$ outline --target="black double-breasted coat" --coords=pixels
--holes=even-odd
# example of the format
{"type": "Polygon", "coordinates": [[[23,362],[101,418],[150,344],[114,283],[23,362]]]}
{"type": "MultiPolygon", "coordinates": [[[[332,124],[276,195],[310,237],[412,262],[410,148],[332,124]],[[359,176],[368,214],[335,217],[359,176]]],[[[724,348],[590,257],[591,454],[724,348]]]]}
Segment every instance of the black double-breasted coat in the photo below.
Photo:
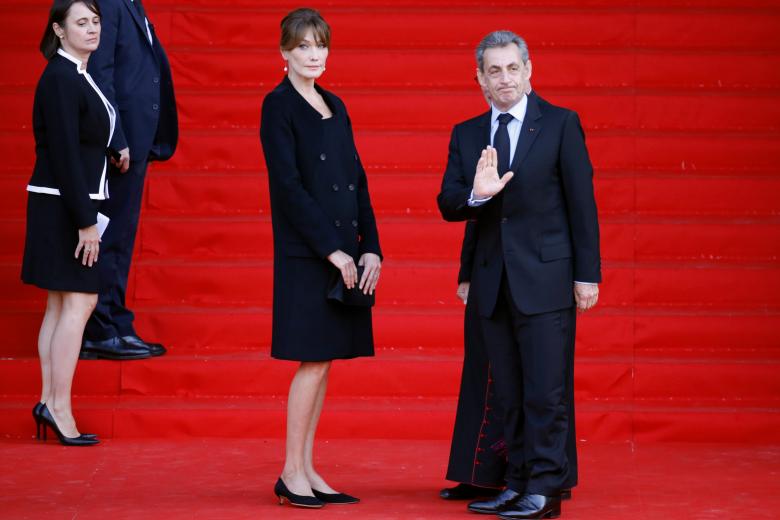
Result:
{"type": "Polygon", "coordinates": [[[272,357],[305,361],[317,361],[373,355],[373,340],[370,308],[351,307],[326,299],[328,285],[336,269],[326,258],[339,249],[352,256],[357,263],[363,253],[381,254],[377,227],[369,196],[367,180],[355,145],[350,122],[344,103],[335,95],[317,86],[319,92],[334,115],[326,120],[295,89],[286,77],[263,101],[260,134],[268,172],[274,242],[274,284],[272,342],[272,357]]]}

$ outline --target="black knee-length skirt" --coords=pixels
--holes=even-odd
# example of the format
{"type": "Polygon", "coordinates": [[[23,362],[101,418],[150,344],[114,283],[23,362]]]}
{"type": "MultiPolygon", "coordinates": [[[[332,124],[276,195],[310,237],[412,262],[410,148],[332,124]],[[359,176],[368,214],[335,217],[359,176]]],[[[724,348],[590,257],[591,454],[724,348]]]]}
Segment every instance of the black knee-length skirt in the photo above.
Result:
{"type": "Polygon", "coordinates": [[[274,292],[272,338],[272,358],[301,361],[324,361],[374,355],[374,350],[371,308],[349,306],[327,299],[327,289],[335,267],[325,260],[317,258],[307,258],[276,255],[274,269],[274,292]]]}
{"type": "MultiPolygon", "coordinates": [[[[64,202],[60,196],[28,192],[26,234],[21,276],[23,282],[48,290],[71,292],[99,293],[99,275],[97,265],[90,267],[81,264],[81,254],[78,259],[73,256],[78,242],[78,227],[65,206],[64,202]]],[[[100,201],[93,201],[97,209],[100,201]]]]}

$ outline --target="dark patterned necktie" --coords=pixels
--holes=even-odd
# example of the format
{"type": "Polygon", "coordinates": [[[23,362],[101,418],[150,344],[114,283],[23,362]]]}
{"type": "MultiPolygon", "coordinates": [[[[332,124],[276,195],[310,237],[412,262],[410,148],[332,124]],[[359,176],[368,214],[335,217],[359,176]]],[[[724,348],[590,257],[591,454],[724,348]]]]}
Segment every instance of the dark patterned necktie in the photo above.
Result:
{"type": "Polygon", "coordinates": [[[499,126],[494,136],[493,145],[497,152],[498,162],[498,174],[501,176],[509,170],[510,166],[510,140],[507,126],[510,121],[514,119],[512,115],[507,113],[502,113],[498,118],[499,126]]]}

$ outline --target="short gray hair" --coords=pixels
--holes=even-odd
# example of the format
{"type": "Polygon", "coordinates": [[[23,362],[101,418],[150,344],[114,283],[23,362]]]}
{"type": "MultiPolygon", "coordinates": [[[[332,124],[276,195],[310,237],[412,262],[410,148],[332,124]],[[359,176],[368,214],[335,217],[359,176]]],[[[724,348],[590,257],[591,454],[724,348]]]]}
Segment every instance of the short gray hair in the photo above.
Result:
{"type": "Polygon", "coordinates": [[[478,45],[475,52],[478,69],[483,72],[484,60],[484,53],[487,49],[500,47],[504,47],[513,43],[519,48],[522,61],[525,63],[529,60],[529,52],[525,40],[513,32],[506,30],[499,30],[490,33],[483,38],[478,45]]]}

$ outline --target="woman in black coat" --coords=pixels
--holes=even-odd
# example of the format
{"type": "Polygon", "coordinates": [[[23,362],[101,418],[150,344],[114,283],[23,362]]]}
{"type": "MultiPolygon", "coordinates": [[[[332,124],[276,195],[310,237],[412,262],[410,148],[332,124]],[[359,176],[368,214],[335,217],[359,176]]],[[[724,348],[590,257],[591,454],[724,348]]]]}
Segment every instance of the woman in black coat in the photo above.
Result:
{"type": "Polygon", "coordinates": [[[71,388],[85,324],[96,303],[98,288],[98,272],[93,266],[98,260],[100,233],[98,227],[98,203],[107,197],[106,174],[107,163],[106,152],[115,123],[115,112],[86,71],[87,61],[100,42],[100,12],[94,0],[57,0],[52,7],[40,48],[49,61],[37,85],[33,109],[33,125],[36,148],[36,163],[27,189],[28,198],[25,249],[22,268],[22,281],[48,290],[46,310],[39,334],[38,345],[42,374],[41,398],[32,411],[38,430],[52,428],[63,445],[90,445],[98,442],[94,435],[80,433],[73,418],[71,404],[71,388]]]}
{"type": "Polygon", "coordinates": [[[314,469],[312,451],[315,433],[325,394],[331,360],[373,355],[371,307],[349,305],[327,298],[334,279],[341,279],[347,290],[355,288],[364,294],[373,294],[381,268],[381,251],[365,174],[354,143],[350,122],[343,101],[314,83],[325,70],[330,34],[329,26],[315,10],[298,8],[282,20],[281,51],[286,63],[287,77],[263,99],[261,137],[269,178],[274,239],[274,288],[272,354],[274,358],[301,362],[291,383],[288,402],[286,461],[274,491],[280,499],[302,507],[321,507],[326,503],[355,503],[357,499],[333,490],[314,469]]]}

